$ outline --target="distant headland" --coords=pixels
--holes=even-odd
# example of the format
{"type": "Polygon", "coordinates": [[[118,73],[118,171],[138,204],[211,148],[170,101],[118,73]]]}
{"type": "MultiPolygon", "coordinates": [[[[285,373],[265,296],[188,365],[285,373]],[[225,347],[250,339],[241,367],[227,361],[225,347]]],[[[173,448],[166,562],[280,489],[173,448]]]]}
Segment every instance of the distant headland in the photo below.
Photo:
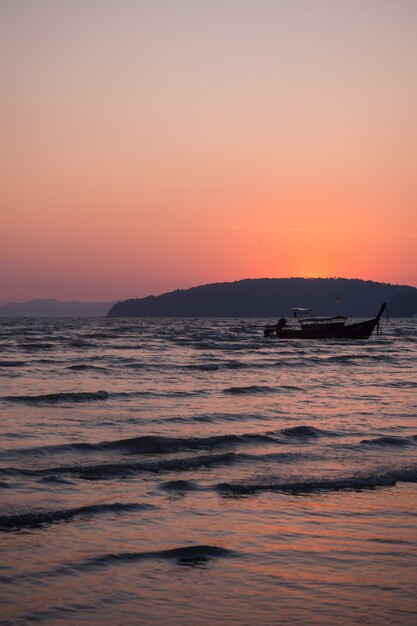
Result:
{"type": "Polygon", "coordinates": [[[65,302],[54,299],[36,299],[25,302],[15,303],[11,303],[0,306],[0,317],[95,317],[106,316],[113,302],[87,302],[71,301],[65,302]]]}
{"type": "Polygon", "coordinates": [[[113,305],[107,314],[111,317],[275,317],[282,314],[289,315],[291,307],[300,307],[311,308],[316,315],[326,315],[336,313],[337,307],[340,313],[352,317],[373,316],[382,302],[387,302],[390,315],[396,317],[410,317],[417,314],[417,288],[405,285],[395,285],[357,279],[331,278],[261,278],[259,279],[245,279],[233,282],[215,283],[177,290],[159,295],[127,300],[113,305]],[[338,297],[339,305],[335,304],[338,297]]]}

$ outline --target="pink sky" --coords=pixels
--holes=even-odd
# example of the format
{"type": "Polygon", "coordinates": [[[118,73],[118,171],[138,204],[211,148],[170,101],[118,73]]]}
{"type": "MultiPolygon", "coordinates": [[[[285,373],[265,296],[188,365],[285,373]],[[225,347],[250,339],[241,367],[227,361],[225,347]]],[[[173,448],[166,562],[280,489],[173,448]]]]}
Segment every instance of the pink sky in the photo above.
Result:
{"type": "Polygon", "coordinates": [[[206,283],[252,277],[343,276],[417,285],[417,2],[413,0],[112,0],[74,0],[64,3],[53,0],[6,0],[0,4],[0,125],[0,302],[46,297],[88,300],[116,300],[206,283]]]}

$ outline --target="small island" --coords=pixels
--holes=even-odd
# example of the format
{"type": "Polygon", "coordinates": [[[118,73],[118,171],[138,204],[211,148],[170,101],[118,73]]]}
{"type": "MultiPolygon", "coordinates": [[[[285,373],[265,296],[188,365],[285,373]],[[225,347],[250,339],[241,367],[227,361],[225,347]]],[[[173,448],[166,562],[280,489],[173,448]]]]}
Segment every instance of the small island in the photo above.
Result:
{"type": "Polygon", "coordinates": [[[397,317],[410,317],[417,314],[417,289],[411,286],[382,283],[357,279],[333,278],[261,278],[259,279],[245,279],[233,282],[214,283],[165,293],[158,296],[151,296],[118,302],[110,308],[108,316],[113,317],[273,317],[290,314],[290,308],[299,306],[311,308],[316,315],[326,315],[336,313],[338,308],[345,315],[352,317],[368,316],[376,313],[382,302],[387,302],[389,315],[397,317]]]}

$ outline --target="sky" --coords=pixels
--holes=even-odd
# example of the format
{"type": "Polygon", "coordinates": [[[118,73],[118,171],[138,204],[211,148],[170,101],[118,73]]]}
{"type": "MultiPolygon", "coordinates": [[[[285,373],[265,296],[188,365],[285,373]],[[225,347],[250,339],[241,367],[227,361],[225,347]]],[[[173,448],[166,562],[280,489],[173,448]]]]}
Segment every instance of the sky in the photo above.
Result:
{"type": "Polygon", "coordinates": [[[351,277],[417,286],[417,1],[409,0],[0,0],[0,303],[50,297],[66,300],[108,301],[136,297],[213,282],[262,277],[351,277]]]}

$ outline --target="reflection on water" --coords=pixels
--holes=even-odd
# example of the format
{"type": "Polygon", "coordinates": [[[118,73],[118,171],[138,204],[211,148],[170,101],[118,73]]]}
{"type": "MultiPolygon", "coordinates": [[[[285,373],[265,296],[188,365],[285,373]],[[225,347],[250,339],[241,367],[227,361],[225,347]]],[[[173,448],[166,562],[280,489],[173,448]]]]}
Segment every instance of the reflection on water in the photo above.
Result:
{"type": "Polygon", "coordinates": [[[364,342],[267,341],[261,333],[265,320],[124,320],[105,319],[3,320],[0,329],[0,471],[1,617],[5,623],[242,624],[412,624],[416,618],[417,431],[415,403],[415,320],[393,320],[383,334],[364,342]]]}

